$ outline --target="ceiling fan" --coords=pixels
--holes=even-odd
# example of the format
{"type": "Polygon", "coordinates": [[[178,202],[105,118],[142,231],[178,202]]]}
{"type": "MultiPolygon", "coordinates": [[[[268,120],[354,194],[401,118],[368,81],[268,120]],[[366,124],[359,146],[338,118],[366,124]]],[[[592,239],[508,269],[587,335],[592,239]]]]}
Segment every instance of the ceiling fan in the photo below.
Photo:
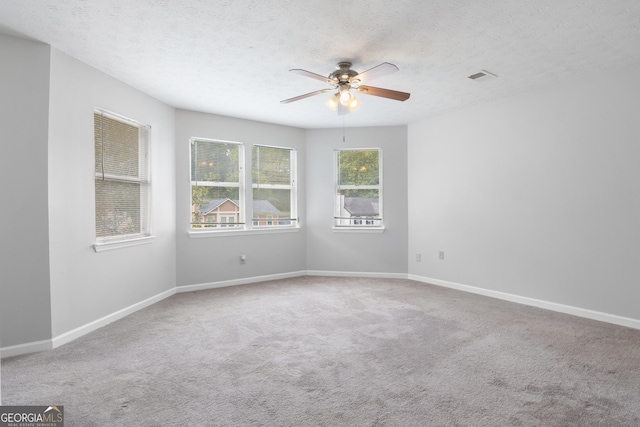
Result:
{"type": "Polygon", "coordinates": [[[334,71],[327,77],[308,71],[301,69],[291,69],[290,71],[295,73],[328,83],[331,87],[301,95],[281,101],[284,104],[293,102],[323,93],[337,91],[324,103],[330,108],[337,111],[339,115],[347,114],[356,109],[360,106],[360,102],[351,91],[351,89],[360,94],[376,96],[400,101],[404,101],[411,97],[409,93],[375,87],[369,86],[363,84],[375,78],[389,74],[398,70],[398,66],[385,62],[374,67],[362,73],[359,73],[351,69],[352,63],[344,61],[337,64],[334,71]]]}

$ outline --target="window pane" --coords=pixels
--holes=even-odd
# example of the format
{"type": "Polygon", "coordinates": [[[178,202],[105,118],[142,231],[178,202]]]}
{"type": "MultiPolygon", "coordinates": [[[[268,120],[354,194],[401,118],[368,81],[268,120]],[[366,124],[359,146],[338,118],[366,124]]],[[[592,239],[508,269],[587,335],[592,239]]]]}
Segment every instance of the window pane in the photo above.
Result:
{"type": "Polygon", "coordinates": [[[377,190],[342,190],[338,192],[337,198],[338,212],[337,211],[336,225],[343,226],[377,226],[381,225],[379,191],[377,190]]]}
{"type": "Polygon", "coordinates": [[[291,219],[291,190],[287,189],[258,189],[254,188],[253,193],[253,217],[254,225],[259,226],[292,225],[291,219]]]}
{"type": "Polygon", "coordinates": [[[128,234],[142,233],[141,222],[141,211],[140,207],[141,187],[141,183],[136,183],[95,179],[96,193],[96,237],[107,237],[128,234]]]}
{"type": "Polygon", "coordinates": [[[360,227],[373,226],[382,226],[382,211],[380,166],[382,159],[380,149],[359,149],[357,150],[339,150],[335,151],[336,185],[335,210],[335,226],[356,226],[360,227]]]}
{"type": "Polygon", "coordinates": [[[338,194],[341,209],[345,211],[351,217],[379,217],[379,190],[341,190],[338,194]]]}
{"type": "Polygon", "coordinates": [[[139,162],[140,164],[139,145],[139,128],[135,126],[111,118],[99,113],[94,113],[94,135],[96,159],[95,169],[97,173],[101,173],[124,176],[139,177],[140,173],[139,162]]]}
{"type": "Polygon", "coordinates": [[[240,148],[238,144],[234,144],[208,141],[193,141],[191,145],[191,181],[218,182],[239,182],[239,158],[240,148]]]}
{"type": "Polygon", "coordinates": [[[338,152],[339,174],[339,185],[379,185],[379,167],[378,150],[345,150],[338,152]]]}
{"type": "Polygon", "coordinates": [[[291,185],[291,150],[287,149],[268,147],[254,146],[252,152],[252,163],[253,167],[252,174],[252,178],[254,185],[259,183],[291,185]]]}
{"type": "Polygon", "coordinates": [[[278,148],[255,145],[252,150],[253,214],[253,227],[291,226],[295,224],[296,207],[292,205],[292,199],[295,200],[294,170],[293,170],[295,150],[287,148],[278,148]]]}
{"type": "Polygon", "coordinates": [[[239,187],[220,187],[200,186],[192,185],[192,228],[219,228],[221,223],[225,222],[225,228],[234,227],[240,227],[240,214],[239,187]]]}

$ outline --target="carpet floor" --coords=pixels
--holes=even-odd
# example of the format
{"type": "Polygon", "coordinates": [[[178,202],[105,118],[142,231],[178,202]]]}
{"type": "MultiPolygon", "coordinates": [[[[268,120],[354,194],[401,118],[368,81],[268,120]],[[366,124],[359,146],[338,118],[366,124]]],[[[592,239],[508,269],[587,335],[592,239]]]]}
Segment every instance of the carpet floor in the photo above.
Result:
{"type": "Polygon", "coordinates": [[[302,277],[233,287],[178,294],[51,351],[2,359],[2,396],[4,405],[64,405],[65,426],[554,426],[640,426],[640,331],[406,280],[321,277],[302,277]]]}

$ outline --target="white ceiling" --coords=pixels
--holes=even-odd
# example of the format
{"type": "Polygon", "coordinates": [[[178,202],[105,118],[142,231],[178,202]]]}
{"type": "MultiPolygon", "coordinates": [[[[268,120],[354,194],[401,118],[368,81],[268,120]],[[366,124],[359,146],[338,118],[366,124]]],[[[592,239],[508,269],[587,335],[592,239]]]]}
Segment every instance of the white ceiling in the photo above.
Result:
{"type": "Polygon", "coordinates": [[[398,125],[496,99],[611,67],[640,62],[640,0],[625,0],[246,0],[1,0],[0,5],[0,31],[40,40],[175,107],[306,128],[337,127],[346,126],[398,125]],[[291,68],[300,68],[328,76],[338,61],[349,60],[360,73],[385,61],[399,66],[399,71],[366,84],[412,93],[406,102],[361,95],[362,107],[348,116],[339,116],[323,104],[329,94],[322,94],[287,105],[278,101],[326,87],[325,83],[289,72],[291,68]],[[498,74],[499,78],[478,83],[466,77],[483,69],[498,74]]]}

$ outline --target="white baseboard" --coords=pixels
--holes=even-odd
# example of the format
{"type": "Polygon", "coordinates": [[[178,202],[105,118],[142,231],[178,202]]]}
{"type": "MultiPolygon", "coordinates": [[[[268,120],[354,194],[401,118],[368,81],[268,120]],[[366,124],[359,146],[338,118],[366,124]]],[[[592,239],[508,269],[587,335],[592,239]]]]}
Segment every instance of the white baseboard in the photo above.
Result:
{"type": "Polygon", "coordinates": [[[284,279],[288,278],[299,277],[306,275],[306,271],[299,271],[297,272],[283,273],[268,275],[248,277],[246,278],[229,280],[192,285],[178,286],[176,288],[176,293],[182,293],[203,290],[220,288],[225,287],[255,283],[267,281],[284,279]]]}
{"type": "Polygon", "coordinates": [[[400,279],[407,279],[408,275],[405,273],[389,273],[367,272],[358,272],[336,271],[310,270],[306,270],[306,275],[311,276],[343,277],[352,277],[375,278],[400,279]]]}
{"type": "Polygon", "coordinates": [[[52,340],[48,339],[49,340],[45,340],[10,346],[0,348],[0,358],[4,358],[43,351],[52,349],[52,340]]]}
{"type": "Polygon", "coordinates": [[[302,271],[269,275],[249,277],[245,278],[191,285],[179,286],[176,289],[176,293],[182,293],[203,290],[220,288],[224,287],[255,283],[267,281],[306,276],[348,277],[385,278],[407,279],[407,273],[382,273],[360,272],[333,271],[311,270],[300,270],[302,271]]]}
{"type": "Polygon", "coordinates": [[[409,274],[408,279],[429,284],[445,287],[508,301],[549,310],[562,313],[632,328],[636,329],[640,329],[640,320],[577,307],[511,294],[447,281],[409,274]]]}
{"type": "Polygon", "coordinates": [[[174,294],[275,280],[305,276],[352,277],[401,279],[407,279],[481,295],[549,310],[628,327],[640,330],[640,320],[532,298],[431,278],[405,273],[384,273],[308,270],[252,277],[193,285],[179,286],[103,317],[97,320],[57,336],[50,340],[44,340],[0,348],[0,358],[3,358],[53,349],[69,342],[160,301],[174,294]]]}
{"type": "Polygon", "coordinates": [[[94,321],[75,329],[54,337],[52,341],[54,348],[67,343],[96,330],[113,322],[121,319],[133,313],[158,302],[175,294],[175,288],[173,288],[125,308],[117,311],[94,321]]]}
{"type": "Polygon", "coordinates": [[[57,336],[49,340],[45,340],[0,348],[0,358],[3,358],[53,349],[67,343],[96,330],[111,323],[158,302],[176,293],[175,288],[171,289],[103,317],[87,324],[57,336]]]}

